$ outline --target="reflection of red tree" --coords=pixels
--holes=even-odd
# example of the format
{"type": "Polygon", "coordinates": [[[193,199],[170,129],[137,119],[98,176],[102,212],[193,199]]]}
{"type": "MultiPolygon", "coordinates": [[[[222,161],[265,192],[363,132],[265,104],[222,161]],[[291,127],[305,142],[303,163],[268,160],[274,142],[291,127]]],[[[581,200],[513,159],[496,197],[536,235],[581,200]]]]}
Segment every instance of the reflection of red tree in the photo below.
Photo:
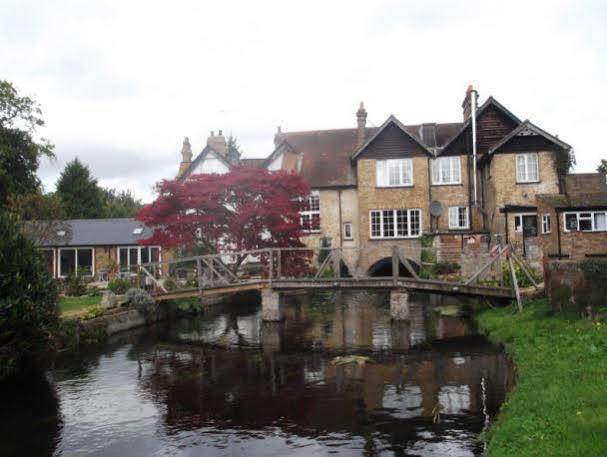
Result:
{"type": "MultiPolygon", "coordinates": [[[[160,245],[167,248],[197,245],[205,247],[208,252],[235,252],[247,250],[283,247],[304,247],[300,240],[306,230],[299,213],[307,208],[310,186],[297,175],[281,171],[273,172],[263,169],[238,167],[225,174],[202,174],[190,176],[187,180],[164,180],[157,185],[158,198],[153,202],[141,209],[137,219],[154,228],[153,235],[142,243],[160,245]]],[[[295,274],[308,270],[310,254],[299,252],[285,252],[282,259],[283,274],[295,274]]],[[[235,268],[245,260],[245,256],[237,256],[234,264],[235,268]]]]}

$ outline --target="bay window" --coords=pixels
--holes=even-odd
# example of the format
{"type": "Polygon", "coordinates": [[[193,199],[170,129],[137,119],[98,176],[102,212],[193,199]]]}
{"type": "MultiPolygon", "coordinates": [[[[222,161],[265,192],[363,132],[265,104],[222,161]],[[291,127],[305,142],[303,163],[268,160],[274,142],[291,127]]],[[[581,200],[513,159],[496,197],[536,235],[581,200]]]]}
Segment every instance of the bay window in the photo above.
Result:
{"type": "Polygon", "coordinates": [[[539,182],[539,168],[538,153],[524,153],[522,154],[517,154],[516,159],[516,170],[517,182],[521,183],[530,182],[539,182]]]}
{"type": "Polygon", "coordinates": [[[589,211],[585,212],[568,212],[564,213],[564,231],[569,232],[573,230],[586,231],[607,231],[607,212],[603,211],[589,211]]]}
{"type": "Polygon", "coordinates": [[[308,204],[306,210],[300,212],[301,223],[305,230],[311,232],[320,232],[320,196],[318,191],[312,191],[308,199],[308,204]]]}
{"type": "Polygon", "coordinates": [[[387,160],[376,160],[376,183],[377,187],[390,187],[409,186],[413,185],[413,165],[411,159],[391,159],[387,160]]]}
{"type": "Polygon", "coordinates": [[[453,207],[449,207],[449,211],[448,215],[449,221],[449,229],[469,229],[469,220],[468,207],[464,206],[455,206],[453,207]]]}
{"type": "Polygon", "coordinates": [[[461,184],[461,171],[460,156],[452,156],[450,157],[442,157],[432,160],[432,183],[435,185],[461,184]]]}
{"type": "Polygon", "coordinates": [[[76,275],[88,277],[92,277],[95,273],[94,268],[94,253],[93,248],[59,248],[59,264],[58,275],[61,279],[72,275],[76,275]]]}
{"type": "Polygon", "coordinates": [[[396,238],[411,238],[421,236],[421,210],[417,209],[391,209],[389,210],[374,210],[370,211],[370,237],[373,239],[396,238]]]}

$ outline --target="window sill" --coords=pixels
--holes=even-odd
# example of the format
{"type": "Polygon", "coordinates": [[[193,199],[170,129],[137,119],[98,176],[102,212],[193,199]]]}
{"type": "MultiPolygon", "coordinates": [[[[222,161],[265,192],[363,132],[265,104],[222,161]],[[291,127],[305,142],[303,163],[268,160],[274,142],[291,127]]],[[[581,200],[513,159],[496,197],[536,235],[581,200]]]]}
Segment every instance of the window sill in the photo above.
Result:
{"type": "Polygon", "coordinates": [[[469,231],[470,229],[469,225],[468,227],[449,227],[448,230],[453,231],[461,232],[462,231],[469,231]]]}
{"type": "Polygon", "coordinates": [[[442,187],[447,186],[463,186],[463,183],[461,182],[458,182],[454,183],[432,183],[432,186],[442,187]]]}
{"type": "Polygon", "coordinates": [[[404,185],[397,185],[389,186],[391,185],[381,186],[376,186],[377,189],[385,189],[404,188],[411,188],[415,186],[412,184],[406,184],[404,185]]]}
{"type": "Polygon", "coordinates": [[[517,186],[519,184],[523,185],[528,184],[537,184],[541,183],[541,180],[538,180],[534,181],[516,181],[517,186]]]}
{"type": "Polygon", "coordinates": [[[370,236],[369,241],[387,241],[402,240],[406,240],[419,239],[421,236],[421,234],[416,236],[398,237],[389,237],[375,238],[371,237],[370,236]]]}

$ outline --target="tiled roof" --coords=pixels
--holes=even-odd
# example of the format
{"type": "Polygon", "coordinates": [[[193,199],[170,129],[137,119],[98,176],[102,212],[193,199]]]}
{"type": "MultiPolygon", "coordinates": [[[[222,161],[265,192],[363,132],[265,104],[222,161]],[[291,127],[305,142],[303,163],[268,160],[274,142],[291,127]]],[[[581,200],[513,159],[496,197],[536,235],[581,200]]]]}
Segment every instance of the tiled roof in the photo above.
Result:
{"type": "Polygon", "coordinates": [[[537,198],[543,201],[554,208],[598,208],[603,207],[607,208],[607,192],[599,192],[597,193],[592,193],[571,195],[557,194],[543,194],[537,195],[537,198]]]}
{"type": "MultiPolygon", "coordinates": [[[[296,153],[303,154],[300,175],[309,181],[313,188],[348,186],[356,185],[355,170],[351,162],[351,157],[357,149],[357,128],[345,129],[321,130],[296,132],[284,132],[278,135],[278,141],[286,140],[296,153]]],[[[443,124],[427,124],[405,125],[405,130],[428,147],[442,146],[461,128],[462,123],[445,123],[443,124]],[[422,126],[435,125],[435,134],[431,142],[426,138],[422,138],[422,126]]],[[[371,138],[377,131],[378,127],[368,127],[366,131],[366,139],[371,138]]]]}
{"type": "MultiPolygon", "coordinates": [[[[152,234],[152,230],[133,218],[113,218],[109,219],[81,219],[65,220],[52,222],[53,232],[54,236],[40,241],[40,246],[101,246],[124,245],[136,245],[140,239],[149,238],[152,234]],[[138,228],[142,229],[141,234],[134,231],[138,228]],[[64,236],[56,232],[65,232],[64,236]]],[[[52,224],[44,221],[39,224],[52,224]]]]}

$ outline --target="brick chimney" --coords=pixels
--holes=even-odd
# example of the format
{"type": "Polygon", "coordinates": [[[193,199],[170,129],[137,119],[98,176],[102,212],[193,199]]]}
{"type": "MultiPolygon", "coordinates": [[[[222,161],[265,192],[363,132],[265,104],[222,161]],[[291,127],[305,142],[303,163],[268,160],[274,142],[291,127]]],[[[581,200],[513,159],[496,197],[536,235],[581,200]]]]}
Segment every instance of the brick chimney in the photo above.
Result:
{"type": "Polygon", "coordinates": [[[471,95],[473,91],[477,95],[474,97],[475,103],[475,108],[477,108],[478,93],[473,87],[472,85],[469,85],[466,91],[465,97],[462,103],[463,113],[463,119],[465,123],[470,117],[472,108],[471,101],[471,95]]]}
{"type": "Polygon", "coordinates": [[[357,146],[359,147],[363,145],[365,141],[366,137],[366,125],[367,113],[364,107],[364,103],[361,101],[358,111],[356,112],[357,120],[357,146]]]}
{"type": "Polygon", "coordinates": [[[178,177],[182,176],[183,174],[192,163],[192,152],[190,143],[188,137],[185,137],[183,143],[181,151],[182,159],[177,176],[178,177]]]}
{"type": "Polygon", "coordinates": [[[277,126],[277,130],[274,136],[274,145],[276,148],[279,144],[282,138],[282,133],[281,126],[277,126]]]}
{"type": "Polygon", "coordinates": [[[223,135],[222,130],[218,130],[218,135],[214,135],[214,131],[210,131],[210,135],[207,140],[207,145],[211,147],[220,154],[225,157],[227,153],[227,144],[224,136],[223,135]]]}

